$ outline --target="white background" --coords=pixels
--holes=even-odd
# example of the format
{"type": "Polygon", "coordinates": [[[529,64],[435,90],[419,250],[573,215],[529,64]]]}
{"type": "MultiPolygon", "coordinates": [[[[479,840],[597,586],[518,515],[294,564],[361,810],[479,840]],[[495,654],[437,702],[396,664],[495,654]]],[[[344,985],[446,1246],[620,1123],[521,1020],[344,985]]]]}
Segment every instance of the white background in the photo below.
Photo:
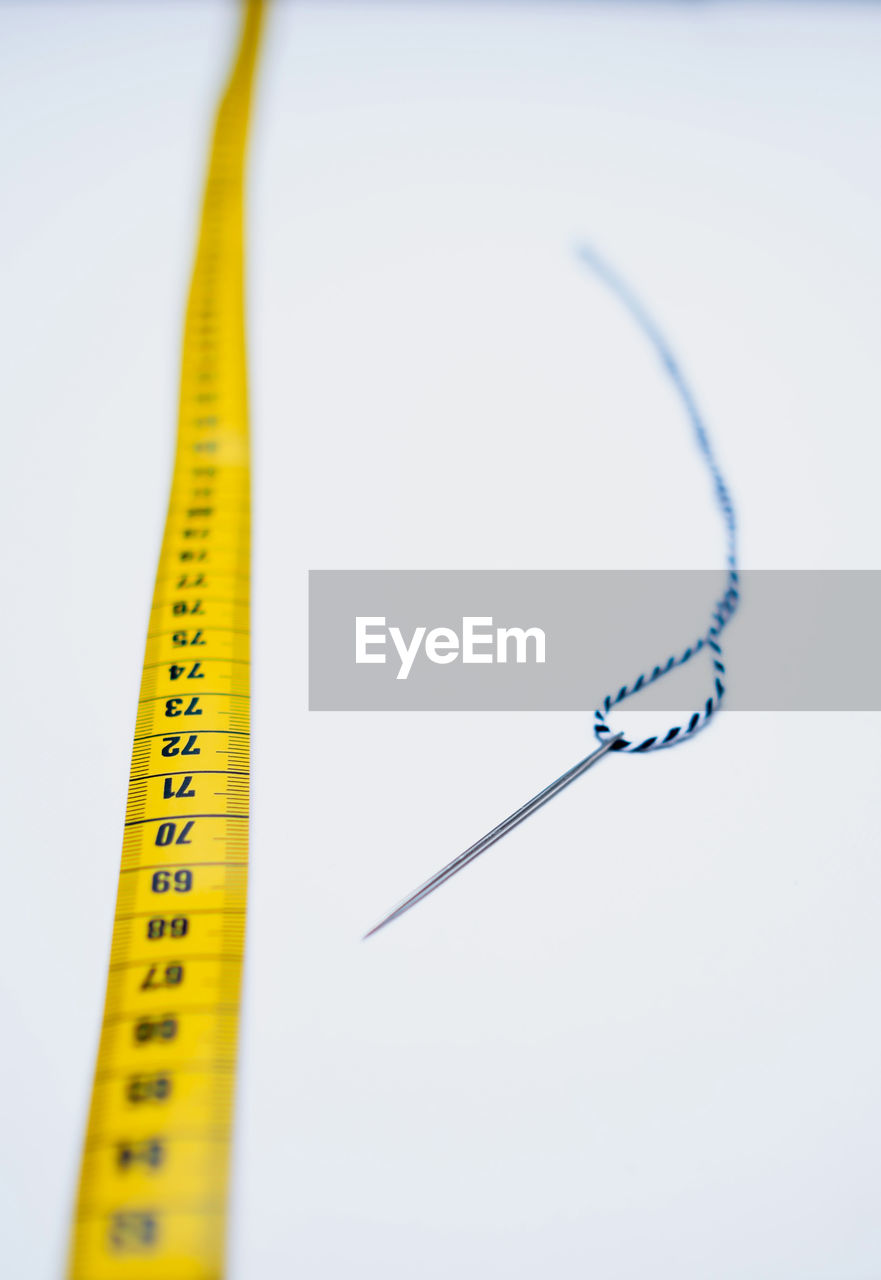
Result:
{"type": "MultiPolygon", "coordinates": [[[[749,567],[878,567],[881,10],[868,6],[412,5],[277,5],[269,26],[251,166],[249,315],[255,455],[253,869],[230,1257],[230,1280],[482,1277],[624,1280],[873,1280],[881,1274],[879,716],[727,715],[690,745],[645,759],[613,758],[407,918],[367,944],[358,937],[379,913],[590,748],[583,715],[310,715],[306,710],[305,577],[308,567],[715,567],[723,554],[719,521],[678,405],[632,325],[574,261],[572,245],[589,240],[632,279],[666,327],[701,399],[737,500],[749,567]]],[[[202,3],[14,5],[0,7],[0,311],[3,549],[2,1185],[3,1275],[52,1280],[61,1274],[103,996],[139,666],[172,452],[181,319],[213,102],[236,29],[233,7],[202,3]]]]}

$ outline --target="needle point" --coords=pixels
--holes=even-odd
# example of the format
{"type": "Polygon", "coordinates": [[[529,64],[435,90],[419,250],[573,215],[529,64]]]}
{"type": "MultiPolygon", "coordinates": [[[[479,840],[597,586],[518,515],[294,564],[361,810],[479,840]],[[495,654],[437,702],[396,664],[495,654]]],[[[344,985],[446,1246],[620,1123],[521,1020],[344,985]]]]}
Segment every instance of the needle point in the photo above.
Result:
{"type": "Polygon", "coordinates": [[[397,905],[362,937],[363,942],[410,909],[506,835],[533,813],[555,796],[613,748],[624,734],[618,733],[607,738],[598,748],[576,764],[438,872],[397,905]]]}

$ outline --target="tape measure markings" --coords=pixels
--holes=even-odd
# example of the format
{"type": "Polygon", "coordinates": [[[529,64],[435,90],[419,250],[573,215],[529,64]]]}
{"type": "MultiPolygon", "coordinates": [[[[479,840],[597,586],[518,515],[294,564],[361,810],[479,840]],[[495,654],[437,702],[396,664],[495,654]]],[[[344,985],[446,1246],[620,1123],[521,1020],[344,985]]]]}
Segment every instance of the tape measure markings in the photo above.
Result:
{"type": "Polygon", "coordinates": [[[217,113],[184,332],[177,444],[166,523],[151,606],[138,704],[106,996],[70,1255],[70,1280],[221,1280],[247,887],[249,747],[250,470],[243,310],[242,191],[251,88],[262,15],[261,0],[248,0],[236,58],[217,113]]]}

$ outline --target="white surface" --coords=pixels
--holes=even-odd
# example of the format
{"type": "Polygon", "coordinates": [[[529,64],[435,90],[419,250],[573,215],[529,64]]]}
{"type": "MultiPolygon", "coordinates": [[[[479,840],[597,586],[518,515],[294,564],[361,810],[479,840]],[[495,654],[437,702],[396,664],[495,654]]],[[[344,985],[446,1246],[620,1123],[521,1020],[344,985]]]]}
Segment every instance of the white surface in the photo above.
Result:
{"type": "MultiPolygon", "coordinates": [[[[679,567],[719,563],[722,534],[678,406],[630,326],[571,258],[571,244],[590,239],[633,281],[662,320],[699,392],[739,505],[745,563],[755,567],[878,567],[879,139],[881,12],[869,6],[328,6],[277,6],[269,31],[252,165],[250,317],[256,465],[253,870],[230,1277],[523,1278],[623,1280],[868,1280],[881,1274],[877,1189],[881,1170],[878,716],[728,715],[690,746],[648,759],[610,761],[389,932],[362,946],[357,938],[380,912],[585,751],[590,728],[581,716],[310,716],[305,709],[305,575],[308,567],[679,567]]],[[[213,98],[234,31],[233,9],[201,3],[0,7],[2,474],[4,727],[3,1051],[0,1061],[3,1274],[45,1280],[60,1276],[100,1016],[142,644],[171,456],[181,314],[213,98]]]]}

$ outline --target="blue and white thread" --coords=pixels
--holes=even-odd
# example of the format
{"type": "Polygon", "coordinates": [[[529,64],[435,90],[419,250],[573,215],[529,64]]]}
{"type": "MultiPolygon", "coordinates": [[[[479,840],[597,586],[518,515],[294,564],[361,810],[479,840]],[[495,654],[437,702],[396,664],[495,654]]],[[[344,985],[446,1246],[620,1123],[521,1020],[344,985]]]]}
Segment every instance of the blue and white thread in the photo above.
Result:
{"type": "Polygon", "coordinates": [[[723,680],[725,669],[719,635],[736,610],[739,600],[736,548],[736,519],[730,494],[715,457],[706,427],[693,395],[665,337],[631,289],[591,247],[581,247],[578,252],[580,258],[619,300],[655,349],[689,417],[699,449],[712,479],[715,497],[721,511],[726,531],[728,576],[724,594],[714,607],[707,631],[680,654],[669,657],[666,662],[639,676],[629,685],[623,685],[616,694],[607,696],[594,714],[594,731],[600,741],[605,741],[613,731],[607,720],[612,708],[674,669],[683,665],[704,650],[708,651],[714,674],[713,690],[701,709],[694,712],[685,725],[675,725],[662,734],[657,734],[637,742],[622,737],[612,749],[617,751],[646,752],[678,744],[705,726],[721,705],[725,692],[723,680]]]}

